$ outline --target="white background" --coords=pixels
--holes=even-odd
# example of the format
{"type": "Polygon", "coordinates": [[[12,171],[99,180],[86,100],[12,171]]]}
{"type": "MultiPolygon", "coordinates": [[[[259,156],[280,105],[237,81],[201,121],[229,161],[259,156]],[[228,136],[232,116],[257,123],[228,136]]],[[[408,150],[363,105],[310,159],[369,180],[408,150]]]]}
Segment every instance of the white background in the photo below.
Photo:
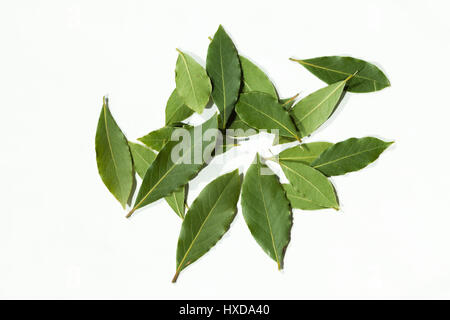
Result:
{"type": "MultiPolygon", "coordinates": [[[[448,60],[450,53],[449,1],[226,1],[2,1],[0,5],[0,128],[1,136],[0,179],[0,298],[412,298],[450,298],[450,192],[448,164],[449,99],[448,60]],[[204,63],[209,40],[221,22],[242,54],[252,59],[268,73],[284,98],[299,92],[303,96],[323,86],[322,82],[288,58],[309,58],[325,55],[350,55],[373,62],[382,68],[391,80],[392,87],[376,93],[348,95],[336,114],[308,141],[326,140],[336,142],[352,137],[374,136],[396,142],[376,163],[359,172],[333,178],[342,206],[342,211],[295,212],[292,239],[285,258],[285,270],[281,273],[251,237],[240,212],[225,237],[206,255],[184,271],[175,285],[170,282],[175,270],[175,256],[180,220],[163,200],[142,209],[130,221],[99,178],[95,161],[94,138],[103,94],[109,94],[112,114],[131,141],[163,125],[165,104],[174,86],[174,70],[178,47],[191,53],[204,63]]],[[[189,204],[214,175],[239,167],[244,170],[255,153],[249,153],[222,166],[209,166],[192,183],[189,204]]]]}

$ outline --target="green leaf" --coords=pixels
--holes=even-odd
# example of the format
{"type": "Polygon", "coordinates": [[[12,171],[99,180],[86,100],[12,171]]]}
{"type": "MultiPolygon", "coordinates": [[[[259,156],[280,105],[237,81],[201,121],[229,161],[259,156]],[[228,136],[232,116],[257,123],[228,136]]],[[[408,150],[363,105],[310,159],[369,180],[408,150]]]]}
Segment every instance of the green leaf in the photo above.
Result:
{"type": "MultiPolygon", "coordinates": [[[[174,131],[182,127],[170,126],[166,126],[159,129],[153,131],[142,137],[137,139],[138,140],[143,143],[147,146],[156,151],[160,151],[167,142],[171,140],[172,135],[174,131]]],[[[182,126],[186,129],[192,128],[188,125],[182,126]]]]}
{"type": "Polygon", "coordinates": [[[297,133],[296,128],[289,114],[280,104],[277,100],[268,94],[257,92],[252,92],[250,93],[245,93],[240,95],[240,98],[236,106],[236,111],[240,118],[241,119],[250,126],[257,129],[266,129],[268,130],[277,129],[280,136],[291,137],[300,140],[297,133]]]}
{"type": "Polygon", "coordinates": [[[146,172],[149,167],[156,157],[156,154],[150,149],[142,145],[131,142],[128,142],[131,152],[134,164],[134,167],[136,171],[141,178],[144,178],[146,172]]]}
{"type": "Polygon", "coordinates": [[[273,84],[268,77],[262,70],[249,60],[243,56],[239,56],[242,70],[243,78],[243,85],[242,92],[246,93],[249,92],[261,92],[266,93],[270,95],[276,99],[278,99],[277,93],[273,84]]]}
{"type": "Polygon", "coordinates": [[[328,176],[335,176],[359,170],[376,160],[383,151],[394,142],[386,142],[373,137],[366,137],[364,138],[351,138],[338,143],[324,151],[315,161],[311,163],[311,166],[328,176]]]}
{"type": "Polygon", "coordinates": [[[190,56],[177,49],[179,53],[176,65],[175,75],[176,87],[177,92],[186,105],[197,113],[202,113],[209,100],[211,93],[211,83],[205,69],[190,56]]]}
{"type": "Polygon", "coordinates": [[[269,168],[261,163],[258,155],[255,163],[249,167],[244,179],[241,201],[243,215],[249,229],[255,239],[261,247],[273,260],[277,262],[278,268],[282,270],[285,250],[290,240],[290,233],[292,225],[292,216],[288,200],[277,176],[271,172],[269,168]]]}
{"type": "Polygon", "coordinates": [[[301,100],[292,108],[291,113],[295,121],[297,127],[302,137],[308,136],[327,120],[333,112],[342,95],[346,81],[344,80],[320,89],[314,92],[301,100]]]}
{"type": "Polygon", "coordinates": [[[166,201],[173,210],[180,218],[184,219],[185,211],[185,201],[186,197],[185,193],[186,189],[185,185],[179,188],[170,195],[165,197],[166,201]]]}
{"type": "Polygon", "coordinates": [[[357,74],[347,82],[347,91],[360,93],[377,91],[390,86],[390,82],[383,72],[376,66],[366,61],[350,57],[332,56],[325,56],[316,58],[303,60],[290,59],[299,63],[320,79],[329,84],[344,80],[345,79],[356,72],[357,74]]]}
{"type": "MultiPolygon", "coordinates": [[[[133,158],[135,170],[142,179],[144,178],[146,172],[155,159],[156,155],[152,150],[146,147],[135,143],[129,142],[128,141],[133,158]]],[[[185,186],[181,186],[178,190],[174,191],[171,195],[165,197],[166,201],[178,216],[184,219],[185,205],[185,186]]]]}
{"type": "Polygon", "coordinates": [[[220,176],[207,185],[193,202],[191,207],[188,211],[182,225],[178,241],[177,252],[177,262],[176,273],[172,281],[176,281],[180,272],[202,256],[217,243],[229,228],[237,212],[237,203],[239,198],[241,186],[241,180],[238,170],[220,176]]]}
{"type": "Polygon", "coordinates": [[[228,120],[233,110],[238,97],[241,84],[241,70],[238,53],[231,39],[225,31],[220,25],[209,46],[206,61],[206,70],[211,79],[213,85],[212,96],[214,101],[217,106],[220,113],[219,124],[220,128],[225,129],[228,120]]]}
{"type": "Polygon", "coordinates": [[[227,130],[226,134],[235,137],[246,137],[254,135],[258,133],[258,130],[253,128],[246,124],[243,120],[238,117],[240,116],[236,114],[236,115],[234,119],[231,123],[231,124],[227,130]]]}
{"type": "Polygon", "coordinates": [[[132,160],[126,137],[124,135],[113,118],[109,109],[107,98],[103,98],[103,104],[98,123],[95,140],[95,144],[97,164],[99,173],[104,183],[108,189],[121,204],[125,208],[133,188],[133,167],[132,160]]]}
{"type": "Polygon", "coordinates": [[[151,203],[174,192],[180,187],[184,185],[198,173],[204,165],[206,159],[203,157],[210,155],[214,149],[216,143],[217,133],[217,116],[214,116],[209,120],[197,127],[193,127],[189,129],[189,141],[169,141],[158,154],[156,158],[147,171],[139,191],[134,207],[126,217],[130,217],[135,210],[151,203]],[[198,135],[199,131],[203,136],[206,132],[204,139],[199,139],[198,135]],[[174,155],[179,157],[173,159],[174,155]]]}
{"type": "Polygon", "coordinates": [[[167,102],[165,113],[165,122],[166,126],[172,124],[178,123],[186,119],[192,115],[194,111],[185,105],[183,100],[177,92],[175,88],[172,93],[167,102]]]}
{"type": "Polygon", "coordinates": [[[296,191],[303,195],[303,197],[310,200],[316,204],[325,207],[335,208],[337,211],[339,208],[334,189],[331,183],[322,173],[307,165],[298,162],[284,161],[280,161],[279,163],[286,176],[296,191]]]}
{"type": "Polygon", "coordinates": [[[281,186],[285,189],[286,195],[290,203],[292,208],[296,209],[307,210],[315,210],[326,209],[326,208],[318,205],[311,200],[307,198],[304,197],[301,193],[297,192],[293,186],[289,184],[284,184],[281,186]]]}
{"type": "Polygon", "coordinates": [[[287,149],[281,152],[278,156],[278,161],[291,161],[300,162],[308,165],[312,162],[325,150],[334,144],[327,142],[314,142],[312,143],[307,143],[295,146],[287,149]]]}

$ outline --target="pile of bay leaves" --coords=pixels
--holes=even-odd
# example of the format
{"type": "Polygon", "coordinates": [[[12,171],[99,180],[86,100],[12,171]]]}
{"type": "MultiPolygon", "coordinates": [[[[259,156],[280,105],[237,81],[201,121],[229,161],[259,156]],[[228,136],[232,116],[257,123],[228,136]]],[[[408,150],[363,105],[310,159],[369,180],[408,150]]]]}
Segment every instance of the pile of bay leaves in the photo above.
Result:
{"type": "Polygon", "coordinates": [[[375,160],[391,143],[373,137],[353,138],[337,143],[321,142],[303,143],[302,139],[309,136],[331,116],[346,92],[374,92],[390,86],[389,80],[375,65],[352,57],[330,56],[301,60],[291,59],[304,67],[328,85],[296,102],[296,98],[280,99],[274,86],[265,73],[247,58],[239,55],[231,39],[220,25],[208,48],[205,68],[189,55],[179,50],[175,73],[176,88],[168,99],[165,114],[165,126],[138,139],[142,144],[129,142],[110,113],[108,99],[104,98],[95,140],[98,170],[105,185],[124,207],[132,201],[136,183],[135,172],[141,177],[142,181],[128,218],[138,209],[163,198],[183,221],[178,241],[174,282],[182,270],[205,254],[227,231],[237,212],[237,202],[241,198],[242,213],[252,235],[264,251],[282,268],[285,251],[289,242],[292,223],[292,208],[305,210],[340,209],[335,190],[328,177],[341,175],[362,169],[375,160]],[[216,178],[203,189],[185,214],[187,185],[220,150],[227,150],[235,144],[226,142],[246,139],[262,130],[274,132],[278,144],[296,142],[293,146],[266,160],[257,154],[242,180],[237,169],[216,178]],[[212,99],[219,113],[198,126],[191,126],[183,122],[195,112],[201,114],[212,99]],[[266,161],[274,161],[279,164],[290,184],[282,184],[266,165],[266,161]],[[180,141],[174,138],[174,132],[181,129],[189,135],[187,148],[179,148],[180,141]],[[212,132],[207,139],[195,137],[197,131],[212,132]],[[200,150],[204,157],[193,159],[194,150],[200,150]]]}

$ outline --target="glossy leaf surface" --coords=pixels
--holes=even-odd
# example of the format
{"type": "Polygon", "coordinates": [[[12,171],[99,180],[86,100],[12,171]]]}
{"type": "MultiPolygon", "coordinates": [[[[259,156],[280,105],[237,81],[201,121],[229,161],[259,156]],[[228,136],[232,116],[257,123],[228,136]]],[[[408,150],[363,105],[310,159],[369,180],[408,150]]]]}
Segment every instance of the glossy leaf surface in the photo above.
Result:
{"type": "Polygon", "coordinates": [[[243,215],[250,231],[257,242],[261,247],[277,264],[279,269],[282,269],[285,250],[290,240],[290,233],[292,225],[292,216],[288,200],[284,191],[276,175],[271,172],[269,168],[260,162],[258,155],[256,162],[250,166],[244,178],[241,202],[243,215]]]}
{"type": "Polygon", "coordinates": [[[251,127],[258,129],[265,129],[269,130],[276,129],[278,130],[279,135],[299,139],[296,128],[289,114],[276,99],[265,93],[252,92],[250,93],[245,93],[240,95],[240,98],[236,106],[236,111],[240,118],[251,127]]]}
{"type": "Polygon", "coordinates": [[[302,137],[308,136],[328,119],[333,112],[343,92],[346,81],[341,81],[320,89],[319,89],[301,100],[292,108],[291,113],[295,121],[297,127],[302,137]]]}
{"type": "Polygon", "coordinates": [[[376,66],[366,61],[350,57],[336,56],[326,56],[303,60],[290,59],[296,61],[320,79],[329,84],[332,84],[345,79],[356,72],[358,73],[351,79],[347,83],[348,86],[347,91],[352,92],[360,92],[360,93],[377,91],[390,86],[390,82],[383,72],[376,66]]]}
{"type": "Polygon", "coordinates": [[[376,160],[383,151],[394,142],[386,142],[373,137],[366,137],[364,138],[351,138],[336,144],[323,152],[311,165],[316,169],[328,176],[332,176],[341,175],[350,172],[359,170],[376,160]]]}
{"type": "Polygon", "coordinates": [[[185,184],[197,174],[203,166],[206,160],[203,155],[208,156],[214,149],[216,143],[217,131],[209,129],[217,129],[217,116],[213,116],[211,119],[202,124],[200,128],[194,127],[189,129],[191,142],[190,143],[174,141],[169,141],[158,154],[156,158],[147,171],[139,191],[134,208],[129,212],[128,217],[137,209],[153,202],[172,193],[185,184]],[[209,132],[210,136],[203,139],[199,139],[194,132],[196,129],[203,134],[209,132]]]}
{"type": "Polygon", "coordinates": [[[175,89],[172,93],[167,102],[165,113],[165,122],[166,126],[172,124],[178,123],[186,119],[192,115],[194,111],[190,108],[186,106],[182,98],[180,97],[175,89]]]}
{"type": "Polygon", "coordinates": [[[238,97],[241,84],[241,70],[239,58],[237,51],[231,39],[225,31],[220,25],[209,46],[206,62],[206,70],[213,84],[212,97],[220,112],[219,128],[225,129],[227,122],[233,111],[238,97]]]}
{"type": "Polygon", "coordinates": [[[239,198],[241,186],[241,180],[238,170],[220,176],[214,180],[205,187],[194,201],[187,213],[182,225],[179,237],[177,249],[177,262],[176,273],[173,282],[177,280],[179,273],[187,266],[193,263],[213,247],[222,237],[229,228],[237,212],[237,203],[239,198]]]}
{"type": "Polygon", "coordinates": [[[97,127],[95,142],[97,165],[99,173],[104,183],[108,189],[121,204],[125,208],[133,187],[133,167],[131,155],[127,140],[111,114],[108,104],[108,99],[104,98],[103,104],[97,127]]]}
{"type": "Polygon", "coordinates": [[[288,180],[295,190],[319,206],[339,209],[334,189],[330,181],[320,172],[309,166],[299,162],[285,161],[280,161],[279,163],[288,180]]]}
{"type": "Polygon", "coordinates": [[[176,87],[177,92],[186,105],[197,113],[202,113],[210,98],[212,88],[210,80],[204,68],[190,56],[179,50],[179,54],[176,65],[175,75],[176,87]]]}

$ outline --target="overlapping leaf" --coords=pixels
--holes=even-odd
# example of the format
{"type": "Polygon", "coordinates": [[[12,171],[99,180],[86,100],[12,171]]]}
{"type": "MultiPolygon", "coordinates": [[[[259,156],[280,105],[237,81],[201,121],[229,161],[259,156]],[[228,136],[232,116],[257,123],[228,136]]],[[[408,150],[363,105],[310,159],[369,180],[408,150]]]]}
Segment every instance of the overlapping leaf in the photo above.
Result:
{"type": "Polygon", "coordinates": [[[185,213],[185,203],[186,195],[185,190],[186,192],[186,186],[184,185],[175,190],[171,195],[165,197],[166,201],[173,210],[180,218],[184,219],[185,213]]]}
{"type": "Polygon", "coordinates": [[[236,111],[241,120],[242,120],[250,126],[257,129],[263,129],[270,130],[277,129],[279,135],[292,138],[299,140],[298,134],[295,126],[289,114],[280,104],[277,100],[268,94],[257,92],[252,92],[241,94],[238,102],[236,106],[236,111]]]}
{"type": "MultiPolygon", "coordinates": [[[[142,145],[130,142],[129,143],[130,149],[133,157],[134,165],[135,169],[139,176],[143,179],[148,169],[155,159],[157,155],[153,151],[146,147],[142,145]]],[[[166,201],[178,216],[184,219],[185,205],[185,186],[182,186],[171,194],[165,197],[166,201]]]]}
{"type": "Polygon", "coordinates": [[[333,112],[342,95],[346,80],[344,80],[320,89],[314,92],[301,100],[292,108],[291,113],[295,121],[297,127],[302,137],[309,135],[326,121],[333,112]]]}
{"type": "Polygon", "coordinates": [[[350,57],[334,56],[325,56],[316,58],[302,60],[290,59],[297,62],[326,83],[331,84],[344,80],[350,75],[355,74],[353,78],[349,80],[347,84],[348,86],[347,91],[360,93],[378,91],[391,85],[388,79],[380,69],[374,65],[366,61],[350,57]]]}
{"type": "Polygon", "coordinates": [[[350,172],[359,170],[376,160],[383,151],[394,142],[386,142],[373,137],[366,137],[364,138],[351,138],[338,143],[324,151],[315,161],[311,163],[311,166],[328,176],[332,176],[341,175],[350,172]]]}
{"type": "Polygon", "coordinates": [[[167,102],[165,113],[165,122],[166,126],[169,125],[178,123],[186,119],[192,115],[194,111],[190,108],[186,106],[182,98],[178,94],[175,88],[172,93],[167,102]]]}
{"type": "Polygon", "coordinates": [[[243,84],[242,91],[243,93],[252,92],[261,92],[266,93],[277,99],[278,97],[276,90],[272,83],[266,74],[257,66],[248,59],[240,55],[240,60],[243,76],[243,84]]]}
{"type": "Polygon", "coordinates": [[[189,129],[191,141],[187,142],[169,141],[161,150],[147,171],[137,196],[135,205],[127,216],[129,217],[135,210],[153,202],[172,193],[185,184],[196,175],[203,166],[206,160],[204,156],[210,155],[215,146],[217,135],[217,115],[208,120],[199,128],[202,134],[210,135],[200,140],[194,132],[195,127],[189,129]]]}
{"type": "Polygon", "coordinates": [[[193,202],[191,207],[188,211],[182,225],[179,237],[177,249],[177,260],[176,273],[173,279],[173,283],[177,280],[179,273],[185,268],[197,260],[216,244],[229,228],[237,212],[237,203],[239,198],[241,186],[241,181],[238,170],[220,176],[207,185],[193,202]]]}
{"type": "Polygon", "coordinates": [[[176,65],[175,75],[176,87],[176,91],[187,106],[198,113],[202,113],[210,98],[212,88],[210,80],[204,68],[190,56],[179,50],[179,54],[176,65]]]}
{"type": "Polygon", "coordinates": [[[334,144],[327,142],[314,142],[312,143],[305,143],[300,146],[298,145],[287,149],[281,152],[278,156],[278,161],[291,161],[300,162],[308,165],[312,162],[324,151],[334,144]]]}
{"type": "Polygon", "coordinates": [[[99,119],[96,133],[95,144],[97,164],[99,173],[104,183],[108,189],[121,204],[125,208],[133,188],[133,165],[130,151],[126,138],[115,121],[109,109],[108,99],[104,97],[102,108],[99,119]]]}
{"type": "Polygon", "coordinates": [[[319,206],[339,209],[339,207],[333,186],[329,180],[320,172],[309,166],[299,162],[285,161],[280,161],[279,163],[287,178],[295,190],[301,194],[305,198],[310,200],[319,206]]]}
{"type": "Polygon", "coordinates": [[[241,70],[238,53],[231,39],[225,31],[220,25],[209,46],[206,62],[206,70],[211,79],[213,85],[212,96],[214,101],[218,108],[220,113],[219,124],[219,128],[225,129],[228,120],[231,115],[239,95],[239,91],[241,86],[241,70]]]}
{"type": "Polygon", "coordinates": [[[310,199],[307,198],[302,194],[296,190],[295,189],[292,185],[288,184],[284,184],[282,185],[286,193],[286,195],[290,203],[292,208],[296,209],[307,210],[317,210],[324,209],[326,208],[318,205],[310,199]]]}
{"type": "Polygon", "coordinates": [[[135,170],[141,178],[144,178],[146,172],[149,167],[156,157],[156,153],[155,153],[150,149],[142,145],[132,142],[128,142],[132,155],[135,170]]]}
{"type": "Polygon", "coordinates": [[[283,262],[285,250],[290,240],[290,233],[292,225],[292,216],[288,200],[284,191],[276,175],[270,172],[269,168],[261,163],[258,155],[256,162],[250,166],[244,178],[241,202],[243,215],[248,226],[253,236],[260,246],[277,264],[280,270],[283,266],[283,262]]]}

